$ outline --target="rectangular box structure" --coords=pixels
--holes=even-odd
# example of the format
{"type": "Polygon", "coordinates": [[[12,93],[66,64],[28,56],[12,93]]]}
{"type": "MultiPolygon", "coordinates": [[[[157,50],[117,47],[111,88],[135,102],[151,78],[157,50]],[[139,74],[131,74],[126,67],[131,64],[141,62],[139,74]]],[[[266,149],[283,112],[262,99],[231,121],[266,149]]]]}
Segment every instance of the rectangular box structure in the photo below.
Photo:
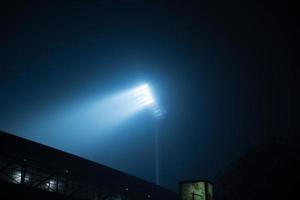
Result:
{"type": "Polygon", "coordinates": [[[184,181],[179,183],[179,187],[180,195],[181,200],[212,200],[213,196],[213,189],[212,184],[207,181],[195,180],[197,181],[184,181]]]}

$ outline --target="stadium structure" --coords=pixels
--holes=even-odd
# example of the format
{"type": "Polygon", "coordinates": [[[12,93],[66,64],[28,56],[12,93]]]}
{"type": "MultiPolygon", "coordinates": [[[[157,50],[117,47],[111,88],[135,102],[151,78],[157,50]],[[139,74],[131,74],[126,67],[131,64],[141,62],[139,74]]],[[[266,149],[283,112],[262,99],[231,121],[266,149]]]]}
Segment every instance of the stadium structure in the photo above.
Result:
{"type": "Polygon", "coordinates": [[[39,199],[48,200],[52,199],[61,200],[69,199],[76,200],[157,200],[178,200],[179,196],[174,192],[161,187],[125,173],[97,163],[47,146],[0,131],[0,200],[13,199],[28,199],[32,200],[39,199]]]}

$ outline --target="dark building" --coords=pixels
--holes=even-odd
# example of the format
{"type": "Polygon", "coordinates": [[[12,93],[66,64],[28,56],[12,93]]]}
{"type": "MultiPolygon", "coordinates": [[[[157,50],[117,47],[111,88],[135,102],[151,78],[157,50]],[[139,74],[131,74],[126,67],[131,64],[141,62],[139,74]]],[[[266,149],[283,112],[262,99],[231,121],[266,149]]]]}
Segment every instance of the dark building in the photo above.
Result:
{"type": "Polygon", "coordinates": [[[176,193],[168,190],[135,177],[91,161],[27,140],[4,132],[0,131],[0,200],[11,199],[41,199],[45,200],[52,199],[76,199],[99,200],[105,199],[114,200],[134,200],[138,199],[169,200],[176,200],[180,198],[176,193]]]}

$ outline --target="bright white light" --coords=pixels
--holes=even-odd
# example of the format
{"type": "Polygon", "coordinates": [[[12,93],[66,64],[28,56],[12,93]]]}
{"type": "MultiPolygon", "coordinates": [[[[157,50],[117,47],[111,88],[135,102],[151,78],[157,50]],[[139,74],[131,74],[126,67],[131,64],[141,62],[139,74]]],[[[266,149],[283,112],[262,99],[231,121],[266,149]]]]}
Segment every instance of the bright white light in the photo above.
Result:
{"type": "MultiPolygon", "coordinates": [[[[21,182],[22,175],[21,171],[15,171],[12,176],[14,184],[15,183],[20,184],[21,182]]],[[[30,178],[28,174],[26,174],[26,176],[24,178],[24,182],[26,183],[30,181],[30,178]]]]}
{"type": "Polygon", "coordinates": [[[52,180],[49,180],[46,184],[46,186],[48,190],[52,190],[52,191],[56,190],[56,186],[57,182],[56,181],[51,179],[52,180]]]}
{"type": "Polygon", "coordinates": [[[157,119],[162,117],[164,114],[163,110],[160,107],[156,101],[153,94],[151,88],[147,85],[149,84],[144,84],[140,86],[133,90],[133,95],[137,104],[138,109],[149,108],[151,109],[153,117],[157,119]]]}
{"type": "Polygon", "coordinates": [[[21,183],[21,172],[20,171],[16,171],[13,175],[13,180],[17,183],[21,183]]]}
{"type": "Polygon", "coordinates": [[[134,96],[137,102],[139,107],[144,107],[153,105],[155,103],[154,98],[148,85],[146,84],[143,85],[139,87],[134,90],[134,96]]]}

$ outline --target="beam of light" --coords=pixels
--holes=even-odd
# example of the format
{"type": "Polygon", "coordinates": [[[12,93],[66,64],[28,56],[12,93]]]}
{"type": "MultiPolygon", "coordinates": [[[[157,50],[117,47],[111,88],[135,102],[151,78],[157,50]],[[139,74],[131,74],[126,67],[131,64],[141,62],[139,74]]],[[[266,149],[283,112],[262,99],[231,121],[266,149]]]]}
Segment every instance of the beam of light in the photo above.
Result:
{"type": "MultiPolygon", "coordinates": [[[[142,111],[148,112],[156,119],[160,118],[163,113],[158,104],[152,89],[147,83],[142,85],[113,93],[105,96],[99,96],[100,92],[96,95],[87,95],[84,98],[72,99],[61,104],[47,105],[47,109],[34,112],[26,117],[16,132],[21,133],[27,138],[53,147],[85,157],[93,155],[93,149],[97,146],[102,149],[109,149],[113,151],[111,147],[114,140],[122,138],[122,140],[132,140],[129,134],[123,139],[123,128],[130,127],[131,123],[135,123],[140,119],[133,117],[142,111]]],[[[147,123],[152,123],[150,118],[147,123]]],[[[135,128],[140,125],[134,125],[135,128]]]]}

